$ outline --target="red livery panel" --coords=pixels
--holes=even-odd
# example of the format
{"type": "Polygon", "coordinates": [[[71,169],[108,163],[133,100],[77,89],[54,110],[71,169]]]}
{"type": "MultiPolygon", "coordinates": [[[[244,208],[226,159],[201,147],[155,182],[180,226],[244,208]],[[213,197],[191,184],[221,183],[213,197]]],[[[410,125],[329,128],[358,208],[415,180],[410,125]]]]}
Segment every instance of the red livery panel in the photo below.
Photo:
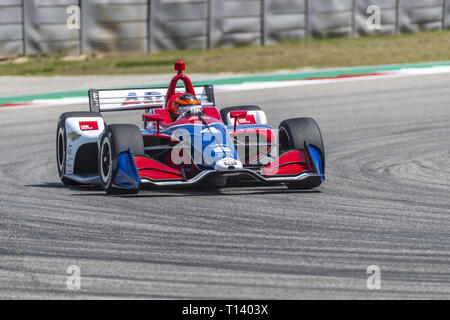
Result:
{"type": "Polygon", "coordinates": [[[297,175],[303,172],[308,171],[314,171],[313,167],[305,151],[294,150],[288,152],[284,154],[277,160],[267,166],[262,170],[262,174],[266,177],[270,176],[289,175],[297,175]]]}
{"type": "Polygon", "coordinates": [[[139,174],[141,178],[147,178],[153,180],[163,181],[174,180],[182,180],[183,176],[180,171],[165,165],[159,162],[148,157],[142,156],[136,156],[134,158],[139,174]]]}

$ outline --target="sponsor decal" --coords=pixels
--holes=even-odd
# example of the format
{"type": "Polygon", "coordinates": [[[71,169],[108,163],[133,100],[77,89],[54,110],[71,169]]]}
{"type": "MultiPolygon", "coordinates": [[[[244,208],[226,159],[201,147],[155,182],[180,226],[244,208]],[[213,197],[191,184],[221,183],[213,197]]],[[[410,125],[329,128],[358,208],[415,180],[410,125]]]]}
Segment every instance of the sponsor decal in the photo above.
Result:
{"type": "Polygon", "coordinates": [[[75,141],[79,139],[82,136],[80,135],[79,134],[75,132],[72,132],[68,134],[68,138],[69,137],[71,141],[75,141]]]}
{"type": "Polygon", "coordinates": [[[154,103],[159,103],[163,104],[164,103],[164,99],[161,93],[159,92],[145,92],[144,94],[143,101],[140,100],[138,95],[137,92],[130,92],[125,100],[122,104],[122,106],[131,105],[145,104],[154,103]]]}
{"type": "Polygon", "coordinates": [[[122,104],[122,106],[129,105],[139,104],[140,102],[138,98],[136,93],[132,92],[134,93],[129,93],[128,96],[122,104]]]}
{"type": "Polygon", "coordinates": [[[238,120],[238,124],[242,125],[245,124],[256,124],[256,120],[254,115],[249,115],[245,118],[239,118],[238,120]]]}
{"type": "Polygon", "coordinates": [[[97,121],[88,121],[84,122],[79,122],[80,130],[83,131],[90,131],[99,130],[98,123],[97,121]]]}
{"type": "Polygon", "coordinates": [[[237,164],[237,161],[235,159],[227,158],[224,160],[224,164],[227,166],[233,166],[237,164]]]}

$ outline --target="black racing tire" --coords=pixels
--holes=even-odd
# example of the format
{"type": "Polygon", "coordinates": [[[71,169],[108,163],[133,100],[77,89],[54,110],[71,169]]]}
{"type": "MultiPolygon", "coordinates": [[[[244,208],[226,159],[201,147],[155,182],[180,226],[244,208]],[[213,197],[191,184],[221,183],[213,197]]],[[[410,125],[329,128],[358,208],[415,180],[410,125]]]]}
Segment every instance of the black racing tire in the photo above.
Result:
{"type": "Polygon", "coordinates": [[[247,105],[243,106],[240,106],[228,107],[221,110],[220,113],[222,120],[223,121],[225,125],[229,125],[228,121],[227,120],[227,116],[230,112],[235,111],[245,110],[246,111],[257,111],[262,110],[259,106],[253,105],[247,105]]]}
{"type": "MultiPolygon", "coordinates": [[[[310,145],[318,149],[322,159],[322,165],[325,173],[325,149],[321,132],[317,122],[311,118],[296,118],[292,119],[286,120],[280,124],[279,133],[280,148],[282,151],[297,150],[305,150],[305,140],[310,145]]],[[[313,181],[307,182],[289,183],[287,184],[290,189],[309,189],[317,187],[321,184],[321,180],[318,178],[316,179],[310,179],[313,181]]]]}
{"type": "Polygon", "coordinates": [[[100,138],[99,158],[98,159],[100,183],[107,194],[137,194],[140,189],[121,189],[113,187],[114,172],[116,171],[117,161],[120,154],[130,149],[134,155],[145,155],[143,138],[140,130],[138,126],[127,124],[114,124],[106,127],[100,138]]]}
{"type": "Polygon", "coordinates": [[[65,177],[64,176],[66,172],[66,145],[67,141],[66,128],[65,124],[68,118],[75,118],[102,117],[99,113],[91,112],[69,112],[61,115],[58,121],[56,137],[56,150],[57,166],[58,174],[63,184],[68,186],[75,185],[79,185],[79,183],[65,177]]]}

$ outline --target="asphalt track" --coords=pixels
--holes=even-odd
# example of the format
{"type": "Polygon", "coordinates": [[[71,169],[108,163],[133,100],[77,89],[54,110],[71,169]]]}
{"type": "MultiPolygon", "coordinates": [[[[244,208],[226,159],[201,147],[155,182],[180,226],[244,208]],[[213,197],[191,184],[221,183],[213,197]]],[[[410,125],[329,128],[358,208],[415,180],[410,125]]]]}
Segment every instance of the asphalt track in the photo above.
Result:
{"type": "MultiPolygon", "coordinates": [[[[87,298],[292,299],[318,298],[323,299],[450,298],[450,168],[449,153],[450,121],[450,74],[439,75],[364,81],[218,94],[217,103],[221,106],[252,103],[261,105],[274,126],[287,117],[310,116],[315,117],[322,129],[327,149],[327,182],[315,191],[290,191],[284,187],[225,189],[219,192],[155,190],[146,190],[135,196],[110,197],[98,188],[83,187],[63,188],[58,179],[55,160],[56,120],[63,111],[86,110],[87,106],[32,108],[0,111],[0,298],[42,298],[83,299],[87,298]],[[81,266],[82,290],[68,291],[66,269],[71,265],[81,266]],[[366,286],[368,265],[378,265],[381,269],[381,290],[369,290],[366,286]]],[[[137,122],[139,117],[135,112],[107,115],[107,122],[137,122]]]]}

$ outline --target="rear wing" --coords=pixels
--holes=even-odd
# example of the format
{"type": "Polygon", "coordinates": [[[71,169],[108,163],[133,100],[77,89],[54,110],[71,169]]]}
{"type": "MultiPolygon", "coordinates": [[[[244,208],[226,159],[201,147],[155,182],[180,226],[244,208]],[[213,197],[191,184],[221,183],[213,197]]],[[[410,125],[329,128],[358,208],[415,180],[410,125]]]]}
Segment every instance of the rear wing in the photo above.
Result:
{"type": "MultiPolygon", "coordinates": [[[[158,108],[163,108],[165,105],[165,101],[168,89],[166,88],[152,88],[144,89],[140,88],[140,89],[97,90],[95,89],[89,90],[89,103],[91,112],[108,112],[115,111],[136,110],[158,108]]],[[[196,95],[204,106],[215,106],[214,90],[212,85],[206,85],[204,86],[196,86],[194,87],[196,95]]],[[[176,92],[184,92],[184,88],[177,88],[176,92]]]]}

